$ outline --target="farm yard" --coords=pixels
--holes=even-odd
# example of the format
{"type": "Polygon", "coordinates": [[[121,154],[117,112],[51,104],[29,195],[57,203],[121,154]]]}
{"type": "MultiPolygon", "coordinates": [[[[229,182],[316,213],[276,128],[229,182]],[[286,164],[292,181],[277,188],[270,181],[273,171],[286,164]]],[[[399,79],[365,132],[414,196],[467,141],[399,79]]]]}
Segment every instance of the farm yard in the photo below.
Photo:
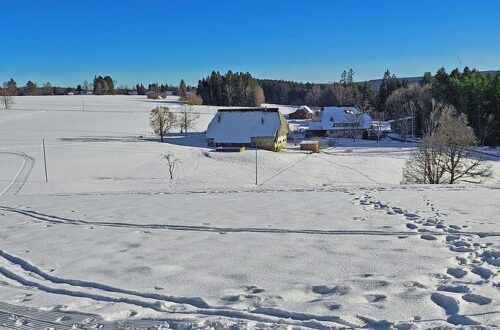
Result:
{"type": "MultiPolygon", "coordinates": [[[[182,133],[176,128],[170,131],[162,144],[151,132],[148,112],[158,105],[167,106],[175,113],[182,107],[175,97],[152,101],[140,96],[17,96],[10,110],[0,113],[0,326],[23,329],[118,328],[138,328],[158,326],[205,328],[282,328],[293,326],[307,328],[394,328],[403,329],[469,325],[499,326],[500,322],[500,202],[500,159],[491,156],[494,177],[484,185],[400,185],[403,166],[415,145],[391,140],[374,141],[338,139],[336,147],[323,148],[320,153],[308,153],[292,142],[283,152],[257,151],[257,181],[255,185],[255,150],[238,153],[220,153],[207,146],[204,133],[219,107],[195,105],[194,110],[199,116],[194,132],[182,133]],[[171,180],[163,154],[171,153],[179,162],[171,180]],[[45,172],[42,139],[46,145],[47,181],[45,172]]],[[[294,107],[272,105],[285,114],[293,113],[294,107]]]]}

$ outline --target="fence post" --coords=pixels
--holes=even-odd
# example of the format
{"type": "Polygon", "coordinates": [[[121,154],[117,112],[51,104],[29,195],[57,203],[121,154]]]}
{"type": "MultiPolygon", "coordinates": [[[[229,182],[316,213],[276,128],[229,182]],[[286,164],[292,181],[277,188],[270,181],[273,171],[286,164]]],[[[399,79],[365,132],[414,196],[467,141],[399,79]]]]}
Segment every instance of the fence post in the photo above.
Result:
{"type": "Polygon", "coordinates": [[[44,166],[45,170],[45,176],[46,182],[48,182],[47,167],[46,157],[45,144],[44,139],[42,139],[43,147],[44,166]]]}

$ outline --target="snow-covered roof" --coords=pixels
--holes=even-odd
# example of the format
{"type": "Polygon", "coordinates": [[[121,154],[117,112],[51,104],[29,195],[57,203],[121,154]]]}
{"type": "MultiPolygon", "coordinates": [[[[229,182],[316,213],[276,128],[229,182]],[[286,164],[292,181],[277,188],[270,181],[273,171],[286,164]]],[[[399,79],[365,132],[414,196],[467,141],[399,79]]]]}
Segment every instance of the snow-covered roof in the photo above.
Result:
{"type": "Polygon", "coordinates": [[[389,123],[391,123],[403,121],[407,121],[412,119],[412,116],[406,116],[408,117],[403,117],[395,119],[388,120],[389,123]]]}
{"type": "Polygon", "coordinates": [[[312,114],[314,114],[314,111],[309,108],[308,106],[305,105],[303,106],[300,107],[309,113],[312,114]]]}
{"type": "Polygon", "coordinates": [[[345,129],[346,127],[345,125],[353,122],[354,121],[358,123],[356,128],[360,128],[367,129],[371,127],[372,119],[367,113],[361,113],[356,107],[350,106],[336,106],[332,107],[324,107],[320,115],[320,121],[314,121],[309,123],[309,129],[314,130],[326,130],[345,129]]]}
{"type": "Polygon", "coordinates": [[[251,137],[275,137],[282,123],[280,119],[280,114],[277,108],[263,109],[259,108],[257,109],[220,109],[209,124],[206,134],[206,139],[213,139],[215,143],[251,143],[251,137]]]}

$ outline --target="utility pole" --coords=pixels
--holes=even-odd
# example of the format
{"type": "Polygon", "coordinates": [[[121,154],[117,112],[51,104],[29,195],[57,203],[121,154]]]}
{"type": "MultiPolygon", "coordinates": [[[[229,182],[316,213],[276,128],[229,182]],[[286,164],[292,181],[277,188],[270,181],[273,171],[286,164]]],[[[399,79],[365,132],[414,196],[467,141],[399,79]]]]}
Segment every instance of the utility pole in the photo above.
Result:
{"type": "Polygon", "coordinates": [[[44,139],[42,139],[43,148],[44,164],[45,172],[45,176],[46,182],[48,182],[47,167],[46,157],[45,144],[44,139]]]}
{"type": "Polygon", "coordinates": [[[256,144],[255,149],[255,185],[258,185],[258,151],[257,153],[258,149],[256,144]]]}

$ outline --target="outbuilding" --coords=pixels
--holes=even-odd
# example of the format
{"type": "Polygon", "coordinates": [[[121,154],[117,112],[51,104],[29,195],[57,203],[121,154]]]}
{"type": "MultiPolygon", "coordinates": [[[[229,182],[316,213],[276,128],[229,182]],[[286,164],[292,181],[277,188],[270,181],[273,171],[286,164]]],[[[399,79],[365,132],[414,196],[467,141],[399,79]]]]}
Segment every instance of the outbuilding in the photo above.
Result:
{"type": "Polygon", "coordinates": [[[300,107],[292,113],[289,114],[289,119],[312,119],[314,115],[314,111],[312,110],[307,106],[302,106],[300,107]]]}
{"type": "Polygon", "coordinates": [[[319,153],[320,148],[320,144],[319,141],[307,140],[306,141],[302,141],[300,144],[300,150],[306,150],[310,151],[314,153],[319,153]]]}

